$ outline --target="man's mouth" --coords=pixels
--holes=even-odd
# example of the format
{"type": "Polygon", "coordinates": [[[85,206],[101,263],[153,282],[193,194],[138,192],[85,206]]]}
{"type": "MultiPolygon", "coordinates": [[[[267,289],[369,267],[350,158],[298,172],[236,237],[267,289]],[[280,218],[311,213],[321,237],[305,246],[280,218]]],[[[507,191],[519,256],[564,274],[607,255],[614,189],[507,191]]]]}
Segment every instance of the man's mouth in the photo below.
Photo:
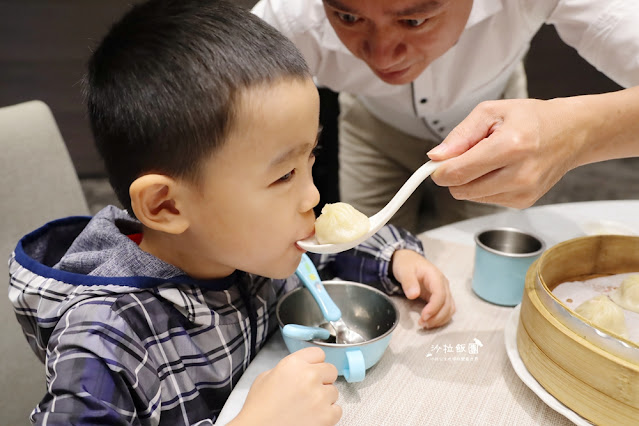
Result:
{"type": "Polygon", "coordinates": [[[378,76],[384,80],[394,80],[400,78],[406,74],[410,68],[410,66],[408,66],[403,68],[392,70],[377,70],[376,68],[375,72],[378,76]]]}

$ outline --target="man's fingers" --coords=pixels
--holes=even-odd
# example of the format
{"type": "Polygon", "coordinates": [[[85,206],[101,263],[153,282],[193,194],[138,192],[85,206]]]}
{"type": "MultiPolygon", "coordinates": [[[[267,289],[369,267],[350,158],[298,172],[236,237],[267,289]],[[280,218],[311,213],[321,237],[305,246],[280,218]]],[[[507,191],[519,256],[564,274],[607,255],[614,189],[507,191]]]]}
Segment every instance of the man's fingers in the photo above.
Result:
{"type": "Polygon", "coordinates": [[[498,169],[492,171],[473,180],[463,184],[453,186],[449,186],[449,190],[452,196],[458,200],[470,200],[480,202],[488,202],[484,199],[506,192],[509,192],[510,188],[509,186],[501,185],[497,185],[496,182],[504,182],[503,169],[498,169]]]}
{"type": "Polygon", "coordinates": [[[499,155],[502,150],[497,147],[502,143],[503,137],[498,131],[488,138],[484,139],[480,143],[458,156],[449,160],[435,171],[431,176],[434,182],[440,186],[454,187],[463,185],[476,180],[494,171],[502,168],[512,161],[513,156],[499,155]]]}
{"type": "Polygon", "coordinates": [[[531,183],[526,183],[515,174],[509,173],[508,169],[498,169],[467,184],[448,188],[454,198],[460,200],[467,200],[482,203],[490,203],[508,207],[521,209],[529,207],[535,203],[549,188],[545,183],[536,181],[531,181],[531,183]]]}
{"type": "Polygon", "coordinates": [[[460,155],[476,145],[484,139],[491,135],[503,120],[501,116],[494,114],[490,107],[491,103],[486,102],[479,105],[459,124],[452,130],[442,143],[427,153],[432,160],[439,161],[460,155]]]}

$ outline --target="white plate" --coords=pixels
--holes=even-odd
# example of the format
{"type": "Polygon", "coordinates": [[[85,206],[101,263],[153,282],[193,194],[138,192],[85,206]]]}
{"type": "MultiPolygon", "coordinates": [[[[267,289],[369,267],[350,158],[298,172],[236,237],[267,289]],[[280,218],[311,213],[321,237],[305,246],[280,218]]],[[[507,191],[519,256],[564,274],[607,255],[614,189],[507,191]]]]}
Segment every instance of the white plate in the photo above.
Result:
{"type": "Polygon", "coordinates": [[[585,234],[590,236],[595,235],[618,235],[637,236],[637,232],[625,224],[608,220],[598,220],[594,221],[588,221],[580,225],[585,234]]]}
{"type": "Polygon", "coordinates": [[[588,421],[567,407],[544,389],[528,371],[519,354],[517,347],[516,336],[521,305],[517,305],[513,310],[505,326],[505,342],[506,350],[512,366],[518,376],[524,383],[529,388],[547,405],[573,422],[578,425],[593,425],[588,421]]]}

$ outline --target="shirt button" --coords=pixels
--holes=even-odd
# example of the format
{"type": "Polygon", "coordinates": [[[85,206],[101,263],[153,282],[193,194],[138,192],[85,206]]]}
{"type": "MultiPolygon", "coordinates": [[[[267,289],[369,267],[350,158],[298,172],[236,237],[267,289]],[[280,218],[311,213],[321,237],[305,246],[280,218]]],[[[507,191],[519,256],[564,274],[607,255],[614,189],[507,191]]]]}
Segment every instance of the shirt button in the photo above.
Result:
{"type": "Polygon", "coordinates": [[[439,124],[439,120],[433,120],[432,124],[434,125],[438,125],[439,124]]]}
{"type": "Polygon", "coordinates": [[[427,103],[427,98],[421,98],[420,101],[421,104],[423,104],[427,103]]]}
{"type": "Polygon", "coordinates": [[[445,127],[441,127],[438,129],[440,133],[444,131],[445,129],[445,127]]]}

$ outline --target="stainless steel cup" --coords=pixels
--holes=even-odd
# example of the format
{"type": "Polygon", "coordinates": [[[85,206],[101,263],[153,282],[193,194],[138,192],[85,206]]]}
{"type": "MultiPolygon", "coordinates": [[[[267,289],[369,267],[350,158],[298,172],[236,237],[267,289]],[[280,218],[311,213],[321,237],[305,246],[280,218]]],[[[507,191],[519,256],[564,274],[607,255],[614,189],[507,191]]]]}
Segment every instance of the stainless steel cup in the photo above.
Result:
{"type": "Polygon", "coordinates": [[[541,255],[545,248],[544,242],[539,238],[527,232],[513,228],[497,228],[480,231],[475,236],[476,249],[475,256],[472,289],[481,298],[492,303],[505,306],[514,306],[520,303],[522,299],[526,272],[532,263],[541,255]]]}

